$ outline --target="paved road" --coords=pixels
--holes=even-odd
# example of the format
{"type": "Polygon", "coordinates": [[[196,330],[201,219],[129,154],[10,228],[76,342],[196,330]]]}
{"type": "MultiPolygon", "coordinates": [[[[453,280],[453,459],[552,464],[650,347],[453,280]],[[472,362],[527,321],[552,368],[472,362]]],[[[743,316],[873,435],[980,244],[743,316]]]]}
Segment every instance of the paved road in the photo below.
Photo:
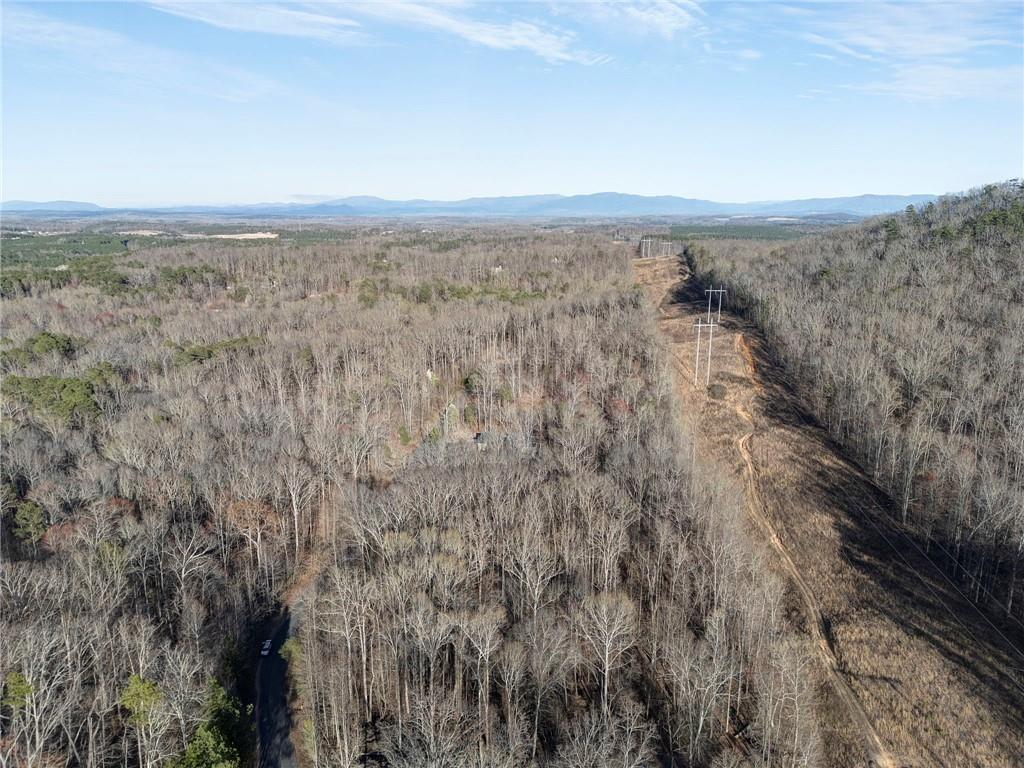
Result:
{"type": "Polygon", "coordinates": [[[279,652],[284,642],[288,639],[291,622],[290,616],[286,611],[277,624],[272,637],[272,647],[268,656],[262,657],[257,669],[257,698],[256,715],[259,746],[259,768],[298,768],[290,738],[291,720],[288,704],[288,691],[286,679],[287,664],[279,652]]]}

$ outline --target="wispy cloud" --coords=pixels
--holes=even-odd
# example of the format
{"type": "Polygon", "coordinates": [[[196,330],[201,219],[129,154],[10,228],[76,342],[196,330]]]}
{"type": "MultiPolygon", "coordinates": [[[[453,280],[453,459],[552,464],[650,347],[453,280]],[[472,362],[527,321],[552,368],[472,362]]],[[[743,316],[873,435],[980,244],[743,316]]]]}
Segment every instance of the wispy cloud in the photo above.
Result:
{"type": "Polygon", "coordinates": [[[733,71],[740,72],[747,72],[749,66],[763,58],[763,52],[750,48],[717,47],[706,39],[702,44],[702,49],[709,57],[713,57],[733,71]]]}
{"type": "Polygon", "coordinates": [[[255,3],[217,2],[185,2],[181,0],[152,0],[151,4],[154,8],[179,17],[208,24],[219,28],[237,31],[310,38],[338,44],[349,44],[366,39],[358,21],[336,14],[336,7],[327,7],[322,11],[310,6],[255,3]]]}
{"type": "Polygon", "coordinates": [[[680,32],[696,33],[704,30],[703,19],[705,12],[697,0],[640,0],[633,2],[621,0],[598,0],[589,2],[566,2],[554,4],[555,11],[597,22],[617,29],[643,34],[652,34],[671,40],[680,32]]]}
{"type": "Polygon", "coordinates": [[[846,86],[852,90],[878,95],[895,96],[914,101],[933,101],[945,99],[978,98],[993,99],[1019,99],[1024,85],[1024,76],[1020,67],[968,67],[939,64],[898,67],[888,79],[846,86]]]}
{"type": "Polygon", "coordinates": [[[1021,91],[1022,68],[1004,64],[986,65],[985,56],[1021,46],[1021,4],[998,2],[866,2],[846,4],[820,4],[807,7],[800,14],[800,38],[830,52],[811,54],[820,58],[846,59],[873,63],[881,74],[870,81],[846,85],[849,90],[910,100],[977,98],[1005,98],[1021,91]]]}
{"type": "Polygon", "coordinates": [[[814,8],[814,12],[805,22],[810,31],[805,37],[810,41],[859,58],[890,58],[908,60],[957,57],[990,47],[1020,44],[1020,4],[993,2],[863,2],[846,4],[823,4],[814,8]]]}
{"type": "Polygon", "coordinates": [[[394,23],[424,27],[446,32],[472,43],[500,50],[520,50],[530,52],[552,63],[570,62],[589,65],[607,62],[610,57],[590,52],[578,47],[575,34],[567,30],[526,20],[483,20],[467,14],[468,6],[456,8],[451,4],[433,4],[389,0],[385,2],[355,3],[349,7],[358,13],[394,23]]]}
{"type": "Polygon", "coordinates": [[[838,40],[816,33],[807,32],[802,34],[801,37],[808,42],[829,48],[841,54],[857,59],[865,61],[870,61],[874,59],[872,55],[858,50],[849,46],[838,40]]]}
{"type": "Polygon", "coordinates": [[[35,11],[9,5],[3,8],[3,44],[25,46],[48,51],[55,57],[64,57],[78,66],[115,74],[127,81],[134,81],[146,86],[186,91],[235,102],[247,101],[271,91],[275,84],[271,81],[244,71],[161,47],[148,45],[116,32],[96,27],[61,21],[35,11]]]}
{"type": "Polygon", "coordinates": [[[152,0],[151,7],[180,17],[230,30],[307,38],[339,45],[347,45],[364,42],[372,37],[364,22],[371,19],[382,24],[422,27],[440,31],[477,45],[500,50],[529,52],[551,63],[599,64],[611,58],[585,50],[579,46],[575,34],[571,31],[527,19],[485,16],[498,6],[455,2],[415,2],[407,0],[378,0],[374,2],[235,3],[227,2],[190,2],[186,0],[152,0]]]}

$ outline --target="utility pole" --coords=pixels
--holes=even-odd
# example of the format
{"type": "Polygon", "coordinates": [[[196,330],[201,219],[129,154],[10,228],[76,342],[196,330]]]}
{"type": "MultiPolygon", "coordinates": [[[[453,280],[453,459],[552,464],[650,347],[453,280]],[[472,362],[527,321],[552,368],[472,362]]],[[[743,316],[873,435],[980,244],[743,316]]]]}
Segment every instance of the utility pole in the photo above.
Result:
{"type": "Polygon", "coordinates": [[[701,337],[703,328],[709,328],[709,336],[707,346],[707,358],[706,385],[708,385],[710,380],[711,348],[713,337],[713,330],[716,323],[699,320],[694,325],[697,331],[697,341],[695,355],[694,380],[695,387],[698,382],[700,359],[701,337]]]}
{"type": "Polygon", "coordinates": [[[711,354],[714,324],[710,324],[709,330],[708,351],[706,378],[706,386],[708,386],[710,382],[711,354]]]}
{"type": "Polygon", "coordinates": [[[726,293],[726,289],[718,288],[720,289],[716,289],[712,288],[706,289],[705,292],[708,296],[708,303],[707,322],[711,323],[712,294],[718,294],[717,322],[720,322],[721,316],[722,294],[726,293]]]}
{"type": "Polygon", "coordinates": [[[694,377],[694,386],[697,386],[698,377],[700,354],[700,348],[701,334],[703,326],[702,322],[698,320],[694,325],[697,331],[697,337],[695,354],[694,377]]]}

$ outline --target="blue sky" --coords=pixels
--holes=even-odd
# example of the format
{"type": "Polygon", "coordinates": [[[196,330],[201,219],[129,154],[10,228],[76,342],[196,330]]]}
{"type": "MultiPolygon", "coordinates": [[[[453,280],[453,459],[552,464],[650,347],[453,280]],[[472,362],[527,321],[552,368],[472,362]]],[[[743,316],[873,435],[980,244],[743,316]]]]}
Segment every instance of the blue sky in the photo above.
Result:
{"type": "Polygon", "coordinates": [[[552,2],[194,3],[162,1],[150,3],[2,3],[2,199],[76,199],[112,205],[281,201],[364,194],[395,198],[618,191],[736,201],[878,193],[949,192],[1024,174],[1024,3],[1016,2],[672,2],[552,2]]]}

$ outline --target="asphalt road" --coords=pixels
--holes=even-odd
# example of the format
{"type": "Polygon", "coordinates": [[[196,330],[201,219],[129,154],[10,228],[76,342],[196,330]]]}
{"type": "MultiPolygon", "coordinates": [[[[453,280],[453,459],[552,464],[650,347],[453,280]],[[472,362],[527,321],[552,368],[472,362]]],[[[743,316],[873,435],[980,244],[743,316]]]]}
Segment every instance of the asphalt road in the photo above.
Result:
{"type": "Polygon", "coordinates": [[[257,670],[257,699],[256,714],[259,749],[259,768],[298,768],[293,746],[290,739],[291,719],[288,704],[288,689],[286,679],[287,663],[279,653],[282,646],[288,638],[291,621],[290,615],[285,612],[274,629],[270,653],[265,657],[261,657],[257,670]]]}

